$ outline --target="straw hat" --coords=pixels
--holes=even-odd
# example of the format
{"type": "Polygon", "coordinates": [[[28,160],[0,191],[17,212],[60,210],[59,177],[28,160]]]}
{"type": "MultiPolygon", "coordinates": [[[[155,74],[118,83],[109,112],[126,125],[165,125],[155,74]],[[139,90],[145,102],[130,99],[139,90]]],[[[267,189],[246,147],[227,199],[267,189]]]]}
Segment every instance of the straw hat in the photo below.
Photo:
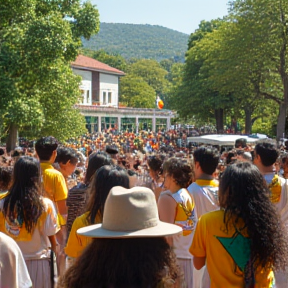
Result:
{"type": "Polygon", "coordinates": [[[182,228],[173,224],[162,222],[159,220],[157,206],[154,194],[151,189],[144,187],[136,187],[128,189],[118,186],[111,189],[106,200],[102,224],[97,224],[81,228],[77,230],[78,234],[90,237],[99,238],[107,238],[158,237],[176,234],[182,232],[182,228]]]}

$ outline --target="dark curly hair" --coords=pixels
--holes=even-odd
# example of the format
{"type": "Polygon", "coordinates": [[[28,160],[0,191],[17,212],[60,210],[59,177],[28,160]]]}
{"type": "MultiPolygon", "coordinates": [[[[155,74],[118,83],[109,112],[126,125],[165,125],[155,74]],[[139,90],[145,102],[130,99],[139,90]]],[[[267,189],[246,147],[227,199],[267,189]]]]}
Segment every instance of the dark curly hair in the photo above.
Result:
{"type": "Polygon", "coordinates": [[[24,223],[26,230],[30,233],[32,233],[33,229],[36,225],[38,219],[44,210],[44,206],[41,198],[40,191],[40,165],[37,159],[33,157],[27,156],[21,156],[15,164],[13,174],[13,182],[8,194],[5,198],[3,208],[3,212],[5,216],[12,220],[17,219],[20,224],[24,223]]]}
{"type": "Polygon", "coordinates": [[[219,193],[219,197],[220,207],[225,208],[224,221],[227,231],[231,225],[238,227],[238,231],[246,230],[251,240],[251,260],[255,268],[259,267],[278,269],[284,268],[287,263],[288,244],[286,235],[275,207],[269,199],[269,190],[263,177],[257,167],[248,162],[238,162],[228,166],[220,180],[219,193]],[[244,220],[244,227],[239,227],[240,219],[244,220]]]}
{"type": "Polygon", "coordinates": [[[64,288],[90,288],[94,287],[103,288],[109,287],[118,288],[146,288],[148,287],[155,288],[165,275],[165,268],[167,268],[172,279],[177,279],[179,273],[177,268],[175,255],[164,237],[155,237],[153,238],[134,238],[112,239],[94,239],[72,266],[68,269],[66,273],[60,280],[59,287],[64,288]]]}
{"type": "Polygon", "coordinates": [[[165,161],[163,165],[163,172],[166,173],[174,178],[177,185],[181,186],[181,188],[187,188],[192,182],[194,175],[194,168],[192,162],[186,159],[182,159],[174,157],[172,157],[165,161]]]}

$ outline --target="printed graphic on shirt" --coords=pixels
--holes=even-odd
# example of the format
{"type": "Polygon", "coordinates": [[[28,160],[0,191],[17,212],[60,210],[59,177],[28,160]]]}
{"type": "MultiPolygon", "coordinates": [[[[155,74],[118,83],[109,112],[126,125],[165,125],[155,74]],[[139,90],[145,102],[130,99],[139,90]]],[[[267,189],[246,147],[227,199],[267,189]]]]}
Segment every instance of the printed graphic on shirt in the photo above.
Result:
{"type": "Polygon", "coordinates": [[[270,195],[270,199],[272,203],[277,203],[280,201],[281,197],[281,191],[282,189],[280,180],[278,175],[276,173],[272,179],[266,179],[268,177],[265,177],[266,182],[267,182],[268,186],[269,189],[271,194],[270,195]]]}
{"type": "Polygon", "coordinates": [[[250,258],[251,250],[251,239],[244,237],[241,233],[237,233],[237,234],[233,236],[228,238],[224,237],[215,236],[219,241],[232,258],[241,271],[244,272],[246,264],[247,264],[250,258]]]}
{"type": "Polygon", "coordinates": [[[185,189],[181,189],[176,193],[172,194],[172,196],[177,203],[177,211],[175,220],[175,224],[179,226],[183,229],[183,236],[186,236],[191,234],[194,229],[195,229],[197,220],[195,214],[194,208],[194,204],[191,200],[190,196],[186,190],[185,189]]]}
{"type": "Polygon", "coordinates": [[[29,233],[27,231],[24,226],[26,226],[23,224],[23,220],[18,217],[19,218],[14,219],[10,217],[5,217],[5,230],[7,235],[14,239],[18,238],[16,239],[19,241],[30,241],[32,237],[33,236],[29,233]]]}

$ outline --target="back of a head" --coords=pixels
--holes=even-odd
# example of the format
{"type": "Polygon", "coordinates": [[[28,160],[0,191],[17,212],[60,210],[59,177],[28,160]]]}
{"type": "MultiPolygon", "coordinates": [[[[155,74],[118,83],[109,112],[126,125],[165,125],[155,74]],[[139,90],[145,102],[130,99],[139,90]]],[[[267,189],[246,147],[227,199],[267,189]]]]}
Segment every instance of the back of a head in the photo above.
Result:
{"type": "Polygon", "coordinates": [[[193,155],[194,157],[194,161],[199,163],[202,170],[205,174],[212,175],[216,169],[218,165],[220,157],[220,155],[217,149],[212,147],[200,147],[195,151],[193,155]]]}
{"type": "Polygon", "coordinates": [[[21,188],[23,189],[36,186],[35,185],[35,184],[39,184],[40,178],[40,166],[39,162],[36,158],[28,156],[21,156],[15,164],[14,166],[13,173],[13,181],[11,189],[16,186],[21,188]]]}
{"type": "Polygon", "coordinates": [[[244,138],[240,138],[236,140],[235,143],[235,148],[243,148],[247,147],[247,140],[244,138]]]}
{"type": "Polygon", "coordinates": [[[89,184],[94,173],[100,168],[105,165],[113,165],[113,162],[110,156],[105,152],[95,152],[89,155],[88,165],[86,173],[84,182],[86,183],[84,184],[89,184]]]}
{"type": "Polygon", "coordinates": [[[262,165],[268,167],[273,165],[276,161],[279,155],[279,152],[274,144],[270,142],[261,142],[263,143],[259,143],[255,146],[254,150],[256,154],[256,155],[254,156],[259,155],[262,165]]]}
{"type": "Polygon", "coordinates": [[[166,173],[174,178],[178,185],[179,185],[183,188],[185,188],[189,186],[192,182],[194,175],[194,170],[192,162],[186,159],[182,159],[174,157],[172,157],[165,161],[163,165],[163,171],[165,175],[166,173]]]}
{"type": "Polygon", "coordinates": [[[104,207],[106,199],[111,189],[116,186],[121,186],[125,188],[129,189],[129,178],[128,174],[125,169],[118,166],[105,165],[98,169],[96,173],[94,181],[92,182],[91,193],[91,198],[88,205],[88,210],[90,213],[90,220],[92,224],[98,212],[101,216],[103,218],[104,207]]]}
{"type": "Polygon", "coordinates": [[[12,180],[13,168],[10,166],[0,166],[0,190],[2,191],[7,191],[10,185],[12,180]]]}
{"type": "Polygon", "coordinates": [[[148,165],[150,169],[156,172],[160,171],[164,160],[165,158],[165,156],[160,154],[156,155],[155,155],[148,157],[147,162],[148,165]]]}
{"type": "Polygon", "coordinates": [[[246,200],[249,199],[244,197],[255,197],[256,193],[263,193],[263,191],[268,192],[265,186],[263,178],[258,168],[254,165],[249,162],[240,161],[235,163],[228,166],[224,172],[221,178],[219,188],[219,199],[221,208],[225,208],[229,205],[233,206],[242,204],[247,205],[246,200]],[[228,197],[223,197],[224,194],[228,197]]]}
{"type": "Polygon", "coordinates": [[[68,161],[72,164],[76,164],[78,161],[78,159],[76,151],[74,149],[67,147],[60,147],[58,148],[57,149],[57,155],[55,161],[55,162],[60,163],[66,164],[68,161]]]}
{"type": "Polygon", "coordinates": [[[49,137],[43,137],[38,140],[35,144],[35,148],[38,156],[41,161],[47,161],[51,158],[53,151],[55,151],[56,150],[58,146],[58,142],[57,139],[52,136],[47,136],[49,137]]]}

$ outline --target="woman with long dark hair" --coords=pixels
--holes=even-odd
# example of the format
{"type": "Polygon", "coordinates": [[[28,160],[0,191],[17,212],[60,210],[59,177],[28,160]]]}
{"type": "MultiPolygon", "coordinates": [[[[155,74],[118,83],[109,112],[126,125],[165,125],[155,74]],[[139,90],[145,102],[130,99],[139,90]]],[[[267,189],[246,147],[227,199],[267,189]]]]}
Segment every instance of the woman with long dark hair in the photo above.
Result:
{"type": "Polygon", "coordinates": [[[66,245],[65,252],[69,257],[75,258],[79,256],[82,252],[85,247],[91,242],[91,239],[84,236],[79,235],[76,233],[77,229],[87,226],[92,224],[101,223],[103,217],[105,201],[111,188],[115,186],[121,186],[129,189],[129,178],[127,173],[124,169],[117,166],[111,166],[105,165],[97,170],[96,174],[92,183],[91,184],[91,195],[86,212],[82,215],[76,218],[74,222],[66,245]]]}
{"type": "Polygon", "coordinates": [[[219,192],[219,202],[221,210],[208,213],[203,215],[198,222],[190,252],[194,255],[194,265],[196,269],[201,269],[206,264],[211,280],[211,287],[271,287],[273,276],[272,270],[284,269],[287,262],[287,238],[279,217],[274,206],[269,199],[269,191],[261,174],[257,167],[247,162],[240,162],[228,166],[223,175],[220,181],[219,192]]]}
{"type": "Polygon", "coordinates": [[[19,246],[23,254],[34,287],[45,288],[51,287],[50,262],[50,246],[56,252],[56,240],[55,235],[59,228],[57,222],[57,215],[53,204],[51,200],[41,196],[41,188],[40,165],[37,159],[27,156],[23,156],[14,164],[13,178],[12,185],[6,197],[0,201],[0,231],[6,234],[15,240],[19,246]]]}
{"type": "Polygon", "coordinates": [[[103,224],[97,224],[82,228],[77,231],[83,236],[94,238],[91,243],[83,252],[83,253],[67,271],[63,278],[60,281],[59,287],[64,288],[90,288],[94,287],[103,288],[164,288],[183,287],[178,269],[176,263],[175,256],[172,251],[164,236],[180,233],[182,229],[176,225],[165,223],[159,221],[157,207],[154,194],[150,189],[142,187],[135,187],[131,189],[127,189],[118,186],[112,188],[107,198],[103,219],[103,224]]]}
{"type": "Polygon", "coordinates": [[[67,201],[68,212],[67,221],[67,236],[69,236],[74,220],[81,215],[86,211],[86,207],[91,193],[90,192],[89,186],[92,181],[96,171],[100,168],[105,165],[113,165],[113,162],[111,158],[107,153],[103,152],[95,152],[89,155],[88,161],[88,165],[85,176],[84,183],[79,183],[71,189],[69,191],[67,201]]]}

